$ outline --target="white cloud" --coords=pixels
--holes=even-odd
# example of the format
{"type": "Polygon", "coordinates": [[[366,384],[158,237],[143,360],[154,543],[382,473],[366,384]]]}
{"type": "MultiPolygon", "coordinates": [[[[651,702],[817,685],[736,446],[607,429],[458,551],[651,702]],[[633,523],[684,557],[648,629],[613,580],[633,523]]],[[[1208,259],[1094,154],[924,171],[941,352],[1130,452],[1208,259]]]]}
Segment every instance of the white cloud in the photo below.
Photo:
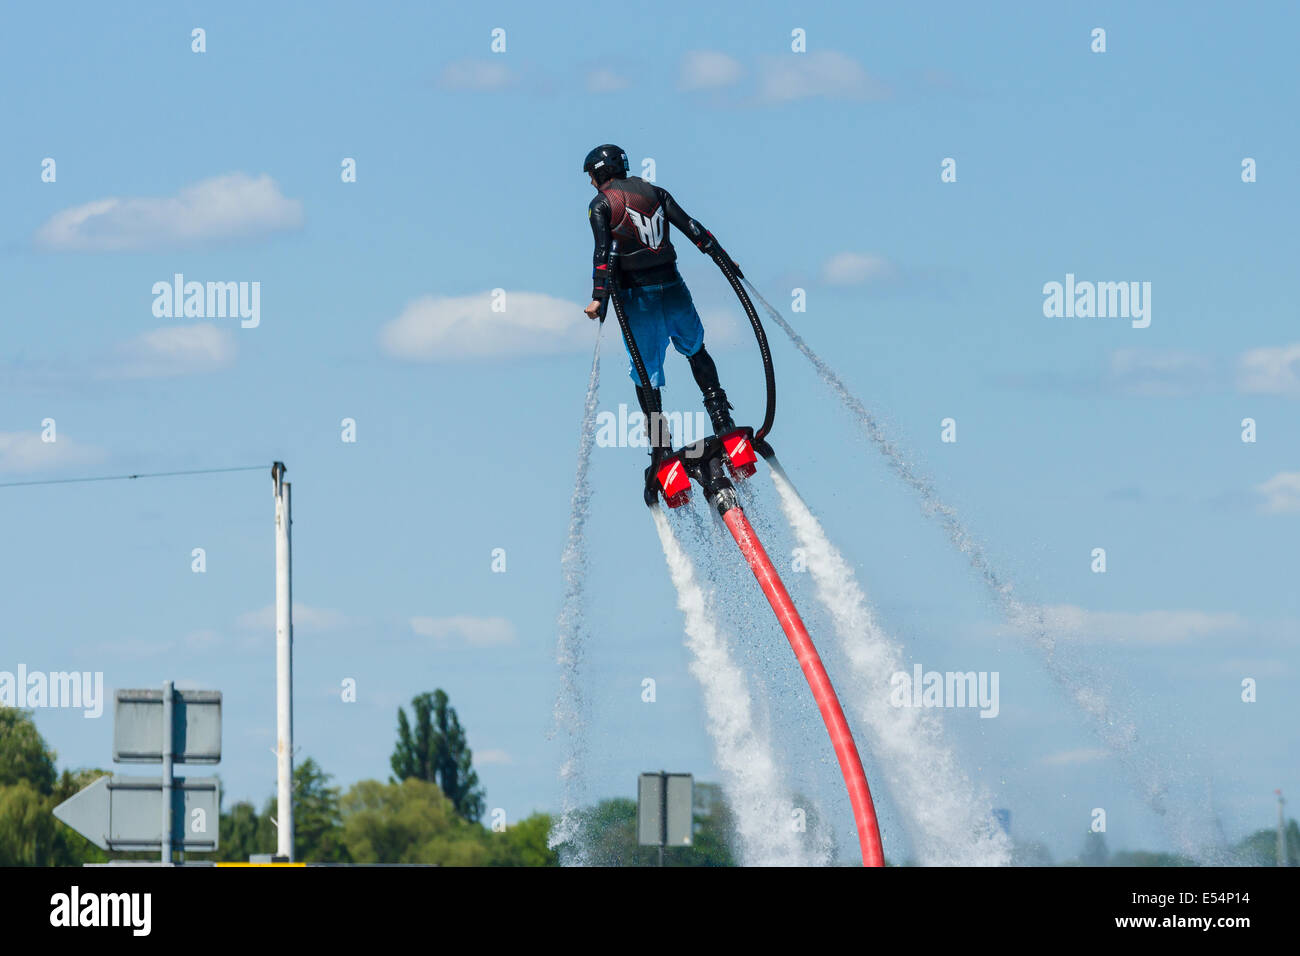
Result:
{"type": "Polygon", "coordinates": [[[473,755],[473,762],[477,765],[481,766],[490,765],[509,765],[514,763],[512,756],[504,750],[495,749],[490,750],[475,751],[473,755]]]}
{"type": "Polygon", "coordinates": [[[1238,658],[1222,661],[1218,668],[1218,672],[1230,675],[1238,679],[1246,677],[1252,677],[1257,679],[1263,677],[1289,677],[1292,669],[1290,662],[1276,658],[1238,658]]]}
{"type": "MultiPolygon", "coordinates": [[[[83,648],[84,652],[106,653],[129,657],[155,657],[166,654],[173,654],[182,647],[188,651],[198,653],[215,650],[225,642],[222,635],[210,629],[199,629],[188,633],[181,639],[150,640],[134,637],[96,642],[92,648],[83,648]]],[[[175,683],[180,687],[180,680],[175,683]]]]}
{"type": "Polygon", "coordinates": [[[630,85],[630,81],[625,77],[606,68],[601,68],[587,73],[586,84],[588,91],[594,93],[615,92],[625,89],[630,85]]]}
{"type": "Polygon", "coordinates": [[[1242,392],[1251,393],[1300,396],[1300,342],[1283,346],[1255,348],[1244,353],[1238,358],[1238,386],[1242,392]]]}
{"type": "Polygon", "coordinates": [[[1073,605],[1054,605],[1041,607],[1045,622],[1050,632],[1060,637],[1085,642],[1129,642],[1147,644],[1177,644],[1203,637],[1239,632],[1247,623],[1236,614],[1194,611],[1160,610],[1137,612],[1116,612],[1092,611],[1073,605]]]}
{"type": "Polygon", "coordinates": [[[1275,514],[1300,513],[1300,472],[1280,472],[1257,486],[1253,489],[1262,497],[1261,507],[1264,512],[1275,514]]]}
{"type": "MultiPolygon", "coordinates": [[[[753,347],[754,337],[749,323],[734,298],[731,306],[700,311],[701,320],[705,330],[705,342],[710,351],[727,349],[737,347],[753,347]]],[[[620,333],[618,340],[621,355],[626,356],[620,333]]],[[[678,353],[671,346],[667,352],[670,357],[678,353]]],[[[673,374],[676,367],[675,363],[668,370],[669,374],[673,374]]],[[[675,374],[681,375],[686,372],[684,366],[682,371],[675,374]]],[[[610,331],[617,333],[617,326],[610,331]]],[[[665,362],[674,361],[670,358],[665,362]]]]}
{"type": "Polygon", "coordinates": [[[499,617],[454,616],[442,618],[422,616],[410,618],[410,625],[414,633],[420,636],[430,638],[443,647],[456,644],[474,647],[485,647],[511,645],[516,643],[515,628],[509,620],[499,617]]]}
{"type": "Polygon", "coordinates": [[[763,57],[759,80],[759,99],[768,103],[783,103],[805,98],[816,97],[861,100],[882,100],[888,98],[889,90],[884,84],[869,75],[857,61],[840,52],[827,50],[801,54],[763,57]]]}
{"type": "Polygon", "coordinates": [[[459,60],[448,64],[444,67],[439,80],[439,86],[447,90],[482,92],[487,92],[505,89],[513,85],[513,76],[506,64],[495,58],[490,60],[476,59],[459,60]]]}
{"type": "Polygon", "coordinates": [[[735,84],[743,74],[743,69],[738,61],[727,55],[716,51],[699,50],[687,52],[682,59],[679,71],[678,88],[683,91],[719,88],[735,84]]]}
{"type": "Polygon", "coordinates": [[[163,327],[144,334],[119,347],[114,361],[101,376],[107,378],[157,378],[215,371],[232,365],[236,353],[235,336],[231,329],[218,327],[210,323],[163,327]]]}
{"type": "MultiPolygon", "coordinates": [[[[292,620],[294,632],[318,632],[341,629],[352,624],[341,611],[312,607],[294,601],[292,608],[292,620]]],[[[239,627],[250,630],[260,630],[266,632],[275,632],[275,605],[271,604],[263,608],[241,614],[237,622],[239,627]]]]}
{"type": "Polygon", "coordinates": [[[97,200],[57,213],[36,232],[36,246],[51,251],[122,251],[192,244],[211,240],[241,238],[301,227],[303,220],[302,201],[285,198],[269,175],[253,177],[241,172],[211,178],[183,189],[174,197],[109,198],[97,200]]]}
{"type": "Polygon", "coordinates": [[[1041,760],[1044,764],[1055,766],[1075,765],[1092,762],[1103,759],[1109,756],[1109,752],[1101,748],[1082,748],[1073,750],[1057,752],[1046,756],[1041,760]]]}
{"type": "Polygon", "coordinates": [[[853,252],[842,252],[833,256],[823,265],[822,275],[825,282],[835,285],[854,285],[872,281],[878,281],[892,278],[897,274],[894,266],[887,260],[879,255],[853,252]]]}
{"type": "Polygon", "coordinates": [[[113,655],[118,655],[126,657],[154,657],[171,652],[176,648],[176,642],[172,640],[155,641],[132,637],[119,640],[112,640],[97,642],[95,646],[95,651],[113,655]]]}
{"type": "Polygon", "coordinates": [[[380,346],[388,356],[407,360],[430,361],[587,351],[594,345],[595,324],[582,313],[582,305],[543,294],[507,291],[504,312],[492,312],[493,297],[490,291],[463,297],[425,296],[408,304],[397,318],[385,323],[380,332],[380,346]]]}
{"type": "Polygon", "coordinates": [[[199,629],[190,632],[184,636],[184,641],[189,650],[198,651],[213,649],[223,643],[222,635],[217,631],[210,629],[199,629]]]}
{"type": "Polygon", "coordinates": [[[56,442],[43,442],[39,432],[0,432],[0,473],[10,472],[29,473],[98,461],[104,457],[102,450],[75,442],[68,438],[60,436],[56,430],[56,442]]]}
{"type": "Polygon", "coordinates": [[[1174,350],[1134,349],[1116,349],[1110,356],[1110,380],[1114,387],[1124,393],[1132,395],[1174,397],[1195,394],[1207,388],[1216,378],[1213,363],[1206,357],[1192,353],[1174,350]]]}

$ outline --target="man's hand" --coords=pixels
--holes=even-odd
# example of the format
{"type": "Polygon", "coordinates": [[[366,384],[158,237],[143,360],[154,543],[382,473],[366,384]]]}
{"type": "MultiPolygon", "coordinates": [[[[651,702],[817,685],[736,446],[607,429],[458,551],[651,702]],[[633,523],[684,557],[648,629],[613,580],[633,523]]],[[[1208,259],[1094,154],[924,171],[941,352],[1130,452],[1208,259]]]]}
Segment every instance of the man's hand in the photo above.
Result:
{"type": "Polygon", "coordinates": [[[730,263],[739,278],[745,278],[739,266],[721,246],[712,234],[706,231],[703,238],[697,244],[698,248],[705,254],[710,256],[719,255],[730,263]]]}
{"type": "Polygon", "coordinates": [[[601,301],[593,299],[590,303],[584,310],[585,314],[591,319],[594,320],[598,319],[602,305],[601,301]]]}
{"type": "Polygon", "coordinates": [[[719,247],[718,250],[723,258],[729,263],[738,278],[744,279],[744,274],[739,265],[727,252],[719,247]]]}

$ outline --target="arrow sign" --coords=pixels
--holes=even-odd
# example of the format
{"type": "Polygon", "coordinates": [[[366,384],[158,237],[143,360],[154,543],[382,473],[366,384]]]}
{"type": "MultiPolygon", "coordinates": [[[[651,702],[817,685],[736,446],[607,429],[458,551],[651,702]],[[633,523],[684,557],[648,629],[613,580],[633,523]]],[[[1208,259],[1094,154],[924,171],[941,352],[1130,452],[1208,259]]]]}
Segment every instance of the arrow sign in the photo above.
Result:
{"type": "MultiPolygon", "coordinates": [[[[160,851],[162,844],[162,778],[102,776],[54,809],[54,816],[102,849],[120,851],[160,851]]],[[[219,782],[217,778],[178,778],[173,779],[172,841],[175,848],[197,851],[212,851],[218,849],[219,825],[219,782]]]]}

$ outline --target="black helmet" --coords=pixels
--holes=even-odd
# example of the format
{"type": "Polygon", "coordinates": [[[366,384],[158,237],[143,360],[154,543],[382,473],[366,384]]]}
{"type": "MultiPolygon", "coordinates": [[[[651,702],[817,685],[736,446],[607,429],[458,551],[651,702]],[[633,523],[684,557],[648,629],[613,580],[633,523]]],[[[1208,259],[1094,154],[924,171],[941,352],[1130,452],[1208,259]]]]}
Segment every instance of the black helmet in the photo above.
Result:
{"type": "Polygon", "coordinates": [[[583,171],[592,175],[598,184],[612,178],[622,178],[628,174],[629,166],[627,155],[618,145],[605,144],[595,148],[588,153],[583,165],[583,171]]]}

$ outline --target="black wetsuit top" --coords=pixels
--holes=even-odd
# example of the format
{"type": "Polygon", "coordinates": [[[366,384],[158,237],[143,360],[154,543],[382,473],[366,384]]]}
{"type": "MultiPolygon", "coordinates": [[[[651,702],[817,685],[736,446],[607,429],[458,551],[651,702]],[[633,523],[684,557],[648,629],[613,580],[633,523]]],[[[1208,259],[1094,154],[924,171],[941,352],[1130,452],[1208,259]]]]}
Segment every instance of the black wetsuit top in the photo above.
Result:
{"type": "Polygon", "coordinates": [[[715,241],[712,235],[697,221],[687,215],[665,189],[637,177],[611,179],[600,186],[600,193],[590,202],[588,213],[595,244],[593,259],[593,300],[603,299],[608,293],[608,260],[610,245],[614,239],[619,240],[619,279],[623,286],[641,286],[667,283],[679,278],[676,266],[676,253],[670,238],[670,224],[677,227],[703,251],[709,251],[715,241]]]}

